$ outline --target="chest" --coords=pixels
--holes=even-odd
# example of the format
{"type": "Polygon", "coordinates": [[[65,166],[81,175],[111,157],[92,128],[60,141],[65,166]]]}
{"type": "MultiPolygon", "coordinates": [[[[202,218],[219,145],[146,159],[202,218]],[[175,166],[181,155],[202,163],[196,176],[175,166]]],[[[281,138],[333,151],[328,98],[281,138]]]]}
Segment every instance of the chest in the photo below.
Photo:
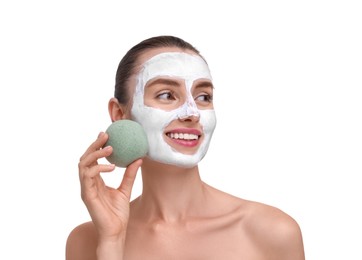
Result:
{"type": "Polygon", "coordinates": [[[128,233],[126,244],[126,259],[130,260],[135,259],[158,259],[182,260],[186,259],[191,260],[195,259],[200,260],[226,259],[230,260],[237,259],[253,259],[257,260],[262,259],[259,254],[257,249],[250,240],[248,236],[244,233],[241,225],[237,223],[223,226],[207,225],[207,224],[200,226],[190,224],[188,225],[166,227],[162,225],[151,228],[131,228],[128,233]]]}

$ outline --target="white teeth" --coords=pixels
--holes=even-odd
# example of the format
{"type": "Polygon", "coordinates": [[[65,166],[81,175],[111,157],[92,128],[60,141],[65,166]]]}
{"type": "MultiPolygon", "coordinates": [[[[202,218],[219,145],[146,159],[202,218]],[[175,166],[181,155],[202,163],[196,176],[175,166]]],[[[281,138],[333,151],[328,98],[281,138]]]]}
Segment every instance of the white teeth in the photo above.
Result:
{"type": "Polygon", "coordinates": [[[167,134],[170,138],[175,139],[192,140],[196,140],[198,139],[198,135],[185,133],[169,133],[167,134]]]}

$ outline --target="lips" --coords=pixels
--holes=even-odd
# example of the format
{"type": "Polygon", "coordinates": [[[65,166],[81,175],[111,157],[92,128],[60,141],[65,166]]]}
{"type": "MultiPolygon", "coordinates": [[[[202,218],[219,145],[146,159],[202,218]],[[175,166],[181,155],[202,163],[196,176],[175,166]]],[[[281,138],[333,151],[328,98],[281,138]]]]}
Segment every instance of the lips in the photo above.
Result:
{"type": "Polygon", "coordinates": [[[166,136],[172,140],[175,143],[183,146],[192,147],[197,145],[201,136],[201,132],[195,129],[191,129],[185,128],[187,129],[175,129],[166,133],[166,136]]]}

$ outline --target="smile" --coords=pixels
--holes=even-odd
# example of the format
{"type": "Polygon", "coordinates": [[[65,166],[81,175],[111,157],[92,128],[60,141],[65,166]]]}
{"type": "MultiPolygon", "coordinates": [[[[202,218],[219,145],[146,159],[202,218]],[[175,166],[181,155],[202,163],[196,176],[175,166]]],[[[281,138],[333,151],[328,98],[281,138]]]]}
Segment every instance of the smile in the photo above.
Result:
{"type": "Polygon", "coordinates": [[[185,128],[178,128],[180,129],[175,129],[166,133],[165,135],[172,140],[173,143],[186,147],[195,147],[199,144],[202,134],[199,130],[195,129],[185,128]]]}
{"type": "Polygon", "coordinates": [[[199,139],[199,135],[186,133],[168,133],[166,134],[169,138],[173,139],[186,140],[197,140],[199,139]]]}

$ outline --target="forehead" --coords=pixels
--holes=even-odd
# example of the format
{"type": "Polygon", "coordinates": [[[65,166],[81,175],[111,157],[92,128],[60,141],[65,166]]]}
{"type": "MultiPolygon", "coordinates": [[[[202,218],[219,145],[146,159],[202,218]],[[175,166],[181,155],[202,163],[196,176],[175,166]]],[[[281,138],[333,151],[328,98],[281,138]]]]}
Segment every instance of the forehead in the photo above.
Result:
{"type": "Polygon", "coordinates": [[[149,59],[145,61],[141,67],[140,73],[140,77],[142,78],[144,83],[146,83],[150,80],[156,77],[160,77],[164,76],[169,77],[175,77],[187,80],[192,81],[199,79],[207,79],[211,81],[211,75],[208,67],[206,63],[199,55],[191,54],[183,52],[164,52],[156,54],[149,59]]]}
{"type": "Polygon", "coordinates": [[[177,47],[159,47],[157,48],[153,48],[149,49],[138,56],[137,61],[138,59],[137,63],[138,65],[142,65],[147,61],[151,59],[152,57],[162,53],[169,52],[182,52],[187,53],[193,55],[197,55],[196,53],[190,50],[186,49],[184,50],[177,47]]]}

